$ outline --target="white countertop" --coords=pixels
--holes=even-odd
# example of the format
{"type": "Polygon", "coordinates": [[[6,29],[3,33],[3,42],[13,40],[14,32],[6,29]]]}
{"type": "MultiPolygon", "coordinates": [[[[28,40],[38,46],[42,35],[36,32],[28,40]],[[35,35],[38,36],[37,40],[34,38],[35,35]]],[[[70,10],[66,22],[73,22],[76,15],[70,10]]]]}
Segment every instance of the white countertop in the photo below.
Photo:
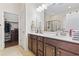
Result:
{"type": "Polygon", "coordinates": [[[66,36],[57,36],[54,34],[47,34],[43,33],[45,34],[37,33],[29,33],[27,34],[32,34],[45,37],[52,38],[54,38],[58,40],[69,41],[67,42],[79,43],[79,41],[77,40],[72,40],[72,37],[66,36]]]}

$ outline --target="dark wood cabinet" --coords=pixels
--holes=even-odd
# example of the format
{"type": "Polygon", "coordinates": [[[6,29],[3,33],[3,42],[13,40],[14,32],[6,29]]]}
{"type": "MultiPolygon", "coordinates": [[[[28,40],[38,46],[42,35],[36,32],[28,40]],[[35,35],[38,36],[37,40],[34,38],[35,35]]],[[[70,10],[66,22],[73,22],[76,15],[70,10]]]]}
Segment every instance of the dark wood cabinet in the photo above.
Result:
{"type": "Polygon", "coordinates": [[[37,55],[37,44],[36,39],[32,39],[32,49],[35,55],[37,55]]]}
{"type": "Polygon", "coordinates": [[[38,44],[37,48],[38,50],[37,51],[39,57],[40,55],[43,56],[44,54],[44,38],[39,36],[38,37],[37,42],[38,42],[37,46],[38,44]]]}
{"type": "Polygon", "coordinates": [[[37,54],[37,36],[33,35],[30,35],[29,33],[28,38],[28,46],[29,50],[31,50],[36,56],[37,54]]]}
{"type": "Polygon", "coordinates": [[[11,30],[11,41],[18,41],[18,29],[13,29],[15,30],[11,30]]]}
{"type": "Polygon", "coordinates": [[[77,55],[68,51],[62,50],[63,49],[58,49],[57,52],[57,56],[77,56],[77,55]]]}
{"type": "Polygon", "coordinates": [[[44,55],[47,56],[55,56],[55,47],[52,46],[47,44],[44,44],[44,55]]]}
{"type": "Polygon", "coordinates": [[[32,49],[32,50],[35,55],[37,55],[37,36],[33,35],[32,34],[31,39],[32,43],[31,41],[32,49]]]}
{"type": "Polygon", "coordinates": [[[32,42],[31,37],[32,36],[28,35],[28,46],[29,50],[32,50],[32,42]]]}
{"type": "Polygon", "coordinates": [[[43,42],[39,41],[38,42],[38,50],[43,51],[43,42]]]}
{"type": "Polygon", "coordinates": [[[28,43],[28,47],[35,55],[42,56],[78,56],[79,54],[79,44],[78,43],[74,43],[70,42],[57,39],[45,37],[31,34],[29,34],[28,37],[29,38],[28,43]]]}

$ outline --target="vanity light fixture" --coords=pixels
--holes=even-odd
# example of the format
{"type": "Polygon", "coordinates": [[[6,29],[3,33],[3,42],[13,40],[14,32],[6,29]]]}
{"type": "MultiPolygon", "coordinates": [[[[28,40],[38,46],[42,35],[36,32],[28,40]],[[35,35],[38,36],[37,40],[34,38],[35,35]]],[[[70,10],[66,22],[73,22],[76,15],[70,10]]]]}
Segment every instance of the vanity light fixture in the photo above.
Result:
{"type": "Polygon", "coordinates": [[[52,4],[53,3],[48,4],[50,3],[46,4],[43,4],[36,9],[38,12],[44,11],[44,9],[48,9],[46,8],[52,4]]]}
{"type": "Polygon", "coordinates": [[[39,8],[42,12],[43,8],[43,7],[39,6],[39,8]]]}
{"type": "Polygon", "coordinates": [[[72,13],[71,10],[71,6],[69,6],[68,5],[67,10],[70,15],[72,13]]]}
{"type": "Polygon", "coordinates": [[[43,7],[39,6],[36,10],[39,12],[41,12],[43,9],[43,7]]]}
{"type": "Polygon", "coordinates": [[[41,12],[41,8],[39,8],[35,9],[39,12],[41,12]]]}
{"type": "Polygon", "coordinates": [[[47,6],[44,4],[42,4],[42,8],[45,9],[47,9],[47,6]]]}

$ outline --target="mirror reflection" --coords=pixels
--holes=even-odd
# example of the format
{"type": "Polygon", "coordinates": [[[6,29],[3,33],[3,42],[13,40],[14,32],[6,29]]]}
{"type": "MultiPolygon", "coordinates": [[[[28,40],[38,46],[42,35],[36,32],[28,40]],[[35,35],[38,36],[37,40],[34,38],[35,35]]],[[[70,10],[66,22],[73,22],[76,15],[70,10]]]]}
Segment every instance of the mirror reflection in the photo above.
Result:
{"type": "Polygon", "coordinates": [[[65,31],[72,29],[79,29],[79,26],[77,22],[78,22],[79,18],[78,15],[79,17],[79,4],[77,3],[52,3],[51,5],[47,7],[48,8],[44,10],[44,31],[53,32],[67,30],[65,31]]]}

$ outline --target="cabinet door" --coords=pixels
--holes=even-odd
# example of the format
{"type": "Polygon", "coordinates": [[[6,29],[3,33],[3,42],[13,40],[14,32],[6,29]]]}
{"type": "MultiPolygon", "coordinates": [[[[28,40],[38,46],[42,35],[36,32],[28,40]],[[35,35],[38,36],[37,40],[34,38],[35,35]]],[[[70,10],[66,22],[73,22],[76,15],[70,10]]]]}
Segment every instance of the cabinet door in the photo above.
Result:
{"type": "Polygon", "coordinates": [[[36,39],[32,39],[32,51],[33,51],[36,56],[37,54],[37,40],[36,39]]]}
{"type": "Polygon", "coordinates": [[[43,42],[42,42],[38,40],[38,50],[37,51],[38,51],[38,55],[40,55],[43,56],[44,55],[44,46],[43,46],[43,42]],[[39,52],[39,51],[41,51],[39,52]],[[40,52],[41,52],[41,53],[40,52]]]}
{"type": "Polygon", "coordinates": [[[63,50],[61,49],[57,49],[57,56],[77,56],[75,54],[68,51],[63,50]]]}
{"type": "Polygon", "coordinates": [[[43,50],[43,42],[39,41],[38,42],[38,50],[44,51],[43,50]]]}
{"type": "Polygon", "coordinates": [[[32,42],[31,37],[32,36],[28,35],[28,47],[31,51],[32,47],[32,42]]]}
{"type": "Polygon", "coordinates": [[[47,56],[55,56],[55,47],[51,46],[47,44],[44,44],[44,55],[47,56]]]}

